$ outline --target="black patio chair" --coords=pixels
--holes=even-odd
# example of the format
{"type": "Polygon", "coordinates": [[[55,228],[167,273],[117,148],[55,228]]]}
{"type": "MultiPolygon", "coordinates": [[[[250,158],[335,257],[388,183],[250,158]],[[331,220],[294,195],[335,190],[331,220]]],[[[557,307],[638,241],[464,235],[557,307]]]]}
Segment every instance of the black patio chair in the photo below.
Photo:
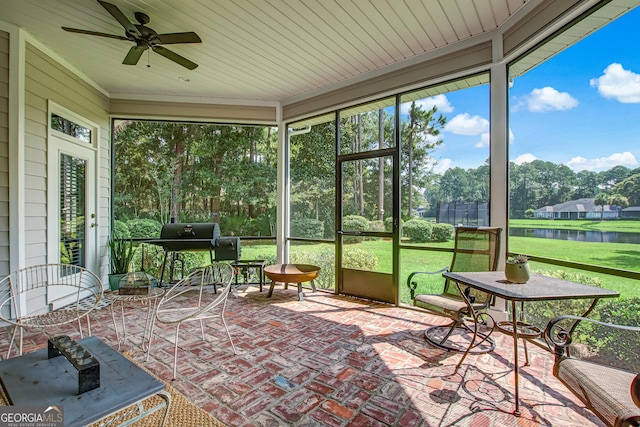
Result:
{"type": "Polygon", "coordinates": [[[417,276],[424,274],[441,274],[447,271],[456,272],[496,271],[498,264],[502,227],[473,227],[457,226],[455,233],[455,242],[452,262],[450,266],[434,272],[422,271],[414,272],[409,275],[407,282],[415,306],[421,307],[433,314],[445,316],[453,320],[450,324],[430,327],[425,332],[426,339],[433,346],[450,351],[465,352],[460,365],[468,353],[484,353],[495,349],[495,344],[489,336],[492,330],[487,333],[478,332],[478,323],[488,307],[490,302],[490,296],[486,293],[474,291],[470,288],[462,289],[453,281],[446,279],[442,293],[434,294],[414,294],[418,285],[417,276]],[[472,334],[473,338],[463,340],[464,345],[451,340],[456,331],[467,337],[472,334]],[[472,327],[467,324],[466,319],[472,320],[472,327]]]}

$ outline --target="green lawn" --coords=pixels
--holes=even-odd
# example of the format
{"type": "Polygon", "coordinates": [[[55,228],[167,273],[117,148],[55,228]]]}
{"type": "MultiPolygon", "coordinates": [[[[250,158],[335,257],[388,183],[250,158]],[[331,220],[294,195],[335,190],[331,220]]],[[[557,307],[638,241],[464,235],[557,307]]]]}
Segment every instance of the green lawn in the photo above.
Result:
{"type": "MultiPolygon", "coordinates": [[[[636,271],[640,271],[640,245],[626,244],[580,242],[520,237],[510,237],[509,242],[511,251],[533,254],[539,254],[551,258],[636,271]]],[[[408,291],[406,284],[408,275],[414,271],[434,271],[449,265],[451,261],[451,254],[446,252],[401,249],[400,284],[403,302],[409,302],[408,291]]],[[[617,277],[605,274],[582,272],[582,274],[599,279],[603,287],[618,290],[623,297],[640,297],[640,281],[617,277]]],[[[346,246],[364,250],[374,254],[378,259],[377,271],[391,272],[391,241],[375,240],[346,246]]],[[[275,256],[275,245],[242,245],[242,259],[253,259],[267,255],[275,256]]],[[[420,290],[425,291],[441,291],[443,280],[441,275],[420,275],[420,290]]],[[[563,270],[577,272],[575,270],[546,264],[531,262],[532,272],[563,270]]],[[[318,252],[323,247],[332,247],[328,244],[294,245],[290,251],[318,252]]],[[[432,246],[453,247],[453,241],[432,246]]]]}

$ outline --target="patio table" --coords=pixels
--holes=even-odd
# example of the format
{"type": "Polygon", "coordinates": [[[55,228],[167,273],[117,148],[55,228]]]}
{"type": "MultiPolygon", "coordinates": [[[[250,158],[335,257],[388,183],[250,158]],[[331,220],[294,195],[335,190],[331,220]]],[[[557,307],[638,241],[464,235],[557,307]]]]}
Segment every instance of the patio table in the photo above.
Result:
{"type": "MultiPolygon", "coordinates": [[[[515,403],[514,415],[520,415],[519,404],[519,378],[518,355],[518,339],[522,330],[522,325],[517,316],[517,302],[574,299],[593,299],[590,305],[582,317],[588,316],[600,298],[610,298],[619,296],[619,292],[612,290],[590,286],[569,281],[535,274],[531,276],[528,282],[523,284],[510,283],[505,277],[503,271],[493,271],[491,272],[447,272],[442,275],[456,282],[462,287],[470,287],[504,299],[511,302],[512,314],[512,326],[509,330],[513,337],[513,352],[514,356],[513,369],[514,373],[515,403]]],[[[571,332],[577,327],[577,322],[572,325],[571,332]]]]}

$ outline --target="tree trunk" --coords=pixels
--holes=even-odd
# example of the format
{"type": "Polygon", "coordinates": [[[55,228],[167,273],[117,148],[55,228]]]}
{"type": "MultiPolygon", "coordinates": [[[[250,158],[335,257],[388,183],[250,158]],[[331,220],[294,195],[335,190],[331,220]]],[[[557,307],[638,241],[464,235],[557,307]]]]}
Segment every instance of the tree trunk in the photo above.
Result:
{"type": "Polygon", "coordinates": [[[172,134],[174,141],[174,150],[175,160],[173,178],[171,193],[171,206],[170,210],[171,220],[177,222],[179,221],[179,214],[181,210],[181,192],[184,164],[184,144],[182,131],[178,127],[178,131],[174,127],[174,131],[172,134]]]}
{"type": "Polygon", "coordinates": [[[416,125],[415,120],[415,100],[411,106],[410,114],[409,137],[407,142],[408,144],[408,202],[407,215],[409,219],[413,217],[413,205],[412,201],[413,183],[413,176],[412,172],[413,166],[413,135],[414,129],[416,125]]]}

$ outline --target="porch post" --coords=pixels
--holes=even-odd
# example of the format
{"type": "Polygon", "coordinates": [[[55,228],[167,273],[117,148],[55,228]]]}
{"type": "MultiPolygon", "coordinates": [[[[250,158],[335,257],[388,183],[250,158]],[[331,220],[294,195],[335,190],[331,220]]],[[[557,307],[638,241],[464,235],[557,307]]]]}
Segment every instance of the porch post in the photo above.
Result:
{"type": "MultiPolygon", "coordinates": [[[[508,68],[503,55],[502,37],[493,37],[493,63],[490,69],[490,225],[503,228],[501,243],[499,270],[504,270],[508,237],[509,189],[509,166],[508,147],[509,143],[508,132],[508,68]]],[[[488,310],[496,321],[506,320],[507,314],[506,301],[496,298],[495,305],[488,310]]]]}
{"type": "Polygon", "coordinates": [[[276,214],[277,218],[276,223],[276,254],[278,263],[284,263],[288,261],[288,243],[286,239],[289,234],[289,198],[290,194],[289,179],[289,172],[288,131],[285,123],[281,121],[281,113],[282,109],[280,105],[278,108],[278,140],[277,163],[277,203],[276,214]]]}

